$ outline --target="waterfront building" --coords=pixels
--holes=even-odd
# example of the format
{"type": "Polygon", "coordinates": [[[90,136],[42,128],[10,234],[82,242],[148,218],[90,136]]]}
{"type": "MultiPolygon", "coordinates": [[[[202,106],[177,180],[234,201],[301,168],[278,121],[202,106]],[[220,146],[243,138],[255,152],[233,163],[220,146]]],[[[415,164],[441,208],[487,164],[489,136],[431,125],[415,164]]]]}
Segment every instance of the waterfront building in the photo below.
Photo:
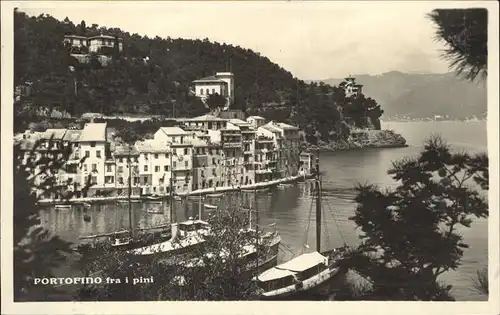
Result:
{"type": "MultiPolygon", "coordinates": [[[[132,195],[139,195],[142,193],[142,189],[140,181],[139,164],[139,151],[133,146],[123,144],[121,145],[116,145],[113,151],[113,155],[115,162],[115,178],[116,196],[128,196],[129,178],[129,173],[131,178],[130,185],[132,191],[132,195]]],[[[114,170],[107,163],[107,167],[106,171],[108,175],[114,170]]]]}
{"type": "Polygon", "coordinates": [[[272,122],[270,122],[261,126],[257,129],[258,139],[258,150],[255,155],[259,155],[258,160],[261,161],[260,168],[267,171],[262,174],[273,174],[270,179],[279,178],[287,176],[285,167],[283,166],[288,162],[283,160],[286,154],[284,155],[282,141],[283,143],[282,131],[272,122]],[[272,145],[269,145],[269,139],[272,139],[272,145]]]}
{"type": "Polygon", "coordinates": [[[260,116],[249,116],[246,120],[255,128],[257,128],[265,124],[266,119],[260,116]]]}
{"type": "Polygon", "coordinates": [[[245,121],[238,119],[230,119],[229,123],[239,128],[241,133],[242,149],[242,158],[239,159],[239,164],[243,165],[243,169],[242,174],[243,178],[242,184],[250,184],[255,183],[254,158],[255,147],[256,131],[251,124],[245,121]]]}
{"type": "Polygon", "coordinates": [[[219,187],[223,184],[221,180],[224,168],[222,164],[221,148],[220,143],[212,142],[208,133],[199,131],[194,135],[197,136],[193,140],[193,190],[202,189],[215,187],[219,187]]]}
{"type": "MultiPolygon", "coordinates": [[[[225,119],[211,115],[204,115],[179,121],[181,127],[162,127],[153,135],[153,139],[139,141],[132,145],[117,143],[107,137],[107,123],[87,123],[82,130],[49,129],[44,132],[27,132],[14,136],[15,141],[21,143],[21,148],[27,156],[37,140],[42,140],[35,153],[38,159],[49,154],[61,154],[60,150],[65,148],[70,150],[64,169],[59,171],[56,179],[59,184],[69,183],[68,189],[74,192],[77,197],[112,196],[125,196],[128,192],[129,169],[130,170],[132,195],[166,195],[170,193],[170,182],[172,178],[173,190],[178,193],[186,193],[197,189],[246,185],[299,174],[299,170],[308,172],[311,168],[311,160],[300,153],[299,131],[297,127],[277,122],[262,123],[259,116],[246,121],[239,119],[225,119]]],[[[43,177],[39,177],[35,183],[40,183],[43,177]]],[[[43,196],[50,199],[57,196],[43,196]]]]}
{"type": "Polygon", "coordinates": [[[281,131],[282,141],[280,151],[281,156],[280,160],[283,162],[282,167],[285,172],[284,176],[293,176],[297,175],[299,169],[301,148],[301,143],[300,132],[299,128],[285,123],[279,122],[273,122],[273,127],[274,127],[281,131]]]}
{"type": "Polygon", "coordinates": [[[114,189],[114,184],[106,181],[105,179],[106,163],[114,163],[111,154],[109,144],[107,141],[107,123],[86,123],[78,141],[81,154],[84,159],[80,165],[82,174],[80,183],[81,187],[85,187],[89,184],[91,185],[88,189],[87,196],[100,196],[103,191],[114,189]]]}
{"type": "Polygon", "coordinates": [[[207,114],[201,116],[179,120],[177,121],[184,124],[186,130],[220,130],[226,128],[228,119],[223,119],[213,115],[207,114]]]}

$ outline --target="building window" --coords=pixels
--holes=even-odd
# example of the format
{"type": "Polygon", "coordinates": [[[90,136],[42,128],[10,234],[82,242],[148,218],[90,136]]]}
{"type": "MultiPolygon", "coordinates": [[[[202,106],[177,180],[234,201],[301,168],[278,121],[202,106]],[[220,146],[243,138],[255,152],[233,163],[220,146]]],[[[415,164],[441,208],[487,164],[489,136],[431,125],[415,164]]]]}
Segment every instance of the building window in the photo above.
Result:
{"type": "Polygon", "coordinates": [[[122,173],[123,171],[123,166],[118,166],[118,173],[122,173]]]}
{"type": "Polygon", "coordinates": [[[92,171],[95,172],[97,171],[97,164],[92,164],[92,171]]]}
{"type": "Polygon", "coordinates": [[[206,94],[209,95],[210,94],[209,89],[206,89],[206,94]]]}
{"type": "Polygon", "coordinates": [[[124,182],[123,177],[118,177],[118,182],[119,184],[123,184],[124,182]]]}
{"type": "Polygon", "coordinates": [[[99,158],[101,157],[101,151],[99,150],[97,151],[96,152],[96,157],[99,158]]]}
{"type": "Polygon", "coordinates": [[[137,164],[138,162],[138,157],[135,157],[134,160],[137,164]]]}
{"type": "Polygon", "coordinates": [[[155,166],[155,172],[159,172],[160,170],[160,166],[155,166]]]}
{"type": "Polygon", "coordinates": [[[176,161],[173,161],[173,168],[176,168],[176,161]]]}
{"type": "Polygon", "coordinates": [[[140,183],[140,178],[138,177],[134,177],[134,184],[136,185],[140,183]]]}
{"type": "Polygon", "coordinates": [[[215,165],[216,165],[216,160],[214,157],[212,160],[212,164],[215,165]]]}
{"type": "Polygon", "coordinates": [[[144,155],[144,157],[147,161],[148,157],[148,154],[146,153],[144,155]]]}
{"type": "Polygon", "coordinates": [[[95,147],[96,146],[96,142],[91,142],[90,145],[91,147],[95,147]]]}
{"type": "Polygon", "coordinates": [[[148,166],[146,165],[144,165],[144,171],[147,172],[148,170],[148,166]]]}
{"type": "Polygon", "coordinates": [[[200,95],[204,95],[204,90],[202,89],[200,89],[200,95]]]}
{"type": "Polygon", "coordinates": [[[164,171],[167,172],[169,171],[169,166],[164,166],[164,171]]]}
{"type": "Polygon", "coordinates": [[[144,184],[148,184],[148,178],[147,177],[143,177],[143,182],[144,184]]]}
{"type": "Polygon", "coordinates": [[[184,148],[184,155],[187,155],[188,153],[188,149],[186,148],[184,148]]]}
{"type": "Polygon", "coordinates": [[[189,166],[189,162],[187,161],[185,161],[185,168],[188,168],[189,166]]]}
{"type": "Polygon", "coordinates": [[[157,159],[158,159],[158,154],[154,154],[154,158],[157,159]]]}
{"type": "Polygon", "coordinates": [[[108,172],[112,172],[112,165],[108,164],[107,166],[106,164],[106,171],[108,172]]]}
{"type": "Polygon", "coordinates": [[[213,87],[212,92],[212,94],[215,94],[215,89],[213,87]]]}
{"type": "Polygon", "coordinates": [[[88,158],[90,157],[90,151],[85,151],[85,157],[88,158]]]}
{"type": "Polygon", "coordinates": [[[114,181],[114,177],[112,176],[106,176],[105,179],[105,183],[110,184],[112,184],[114,181]]]}
{"type": "Polygon", "coordinates": [[[97,176],[92,176],[91,179],[91,184],[97,184],[97,176]]]}
{"type": "Polygon", "coordinates": [[[87,172],[88,168],[87,169],[87,164],[84,164],[83,167],[84,172],[87,172]]]}

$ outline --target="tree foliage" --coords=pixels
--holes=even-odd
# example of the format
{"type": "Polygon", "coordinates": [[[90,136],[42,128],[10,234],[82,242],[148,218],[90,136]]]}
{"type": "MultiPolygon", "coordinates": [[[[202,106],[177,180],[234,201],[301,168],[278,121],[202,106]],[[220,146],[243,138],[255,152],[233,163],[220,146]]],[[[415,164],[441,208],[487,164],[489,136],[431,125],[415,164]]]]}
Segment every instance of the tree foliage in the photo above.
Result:
{"type": "Polygon", "coordinates": [[[438,278],[444,272],[455,269],[459,266],[464,248],[468,247],[457,230],[459,226],[470,227],[473,218],[484,218],[488,216],[488,205],[480,191],[488,189],[488,159],[485,154],[471,155],[463,153],[453,153],[448,145],[437,136],[428,140],[418,158],[407,158],[394,163],[389,173],[400,184],[396,189],[385,191],[371,184],[357,186],[358,194],[355,200],[358,204],[355,215],[351,218],[362,231],[361,244],[350,256],[348,263],[355,271],[373,281],[373,289],[370,296],[378,299],[399,300],[448,300],[453,299],[449,293],[451,287],[439,283],[438,278]]]}
{"type": "Polygon", "coordinates": [[[206,100],[206,103],[211,110],[214,110],[222,108],[226,105],[226,98],[223,96],[217,93],[215,93],[209,95],[206,100]]]}
{"type": "Polygon", "coordinates": [[[488,11],[484,8],[469,8],[467,9],[437,9],[432,11],[428,16],[437,26],[436,35],[436,39],[445,43],[447,47],[444,51],[443,57],[450,61],[450,67],[469,80],[473,81],[479,76],[484,79],[487,75],[488,43],[488,11]]]}
{"type": "MultiPolygon", "coordinates": [[[[43,300],[58,292],[49,286],[37,286],[33,283],[35,278],[51,277],[53,270],[62,264],[66,259],[66,255],[72,252],[71,244],[57,237],[50,234],[48,230],[41,225],[40,212],[40,207],[37,203],[41,195],[53,194],[63,200],[67,200],[72,197],[72,192],[68,190],[69,183],[58,181],[55,175],[62,169],[66,169],[66,162],[71,152],[69,148],[59,148],[55,150],[42,150],[42,142],[37,141],[31,150],[24,150],[18,143],[14,147],[14,197],[13,222],[14,242],[14,297],[15,301],[38,300],[43,300]]],[[[55,142],[51,140],[47,141],[48,148],[52,148],[55,142]]]]}

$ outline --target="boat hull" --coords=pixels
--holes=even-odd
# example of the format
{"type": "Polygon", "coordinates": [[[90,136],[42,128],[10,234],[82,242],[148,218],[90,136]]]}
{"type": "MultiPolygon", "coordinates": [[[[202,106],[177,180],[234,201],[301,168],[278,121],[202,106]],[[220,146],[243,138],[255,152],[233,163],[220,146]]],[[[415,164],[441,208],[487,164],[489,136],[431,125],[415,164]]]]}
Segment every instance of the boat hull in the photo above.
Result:
{"type": "Polygon", "coordinates": [[[339,290],[343,282],[346,271],[337,267],[334,268],[330,268],[323,271],[318,274],[299,283],[275,290],[263,293],[260,298],[263,300],[327,300],[339,290]]]}

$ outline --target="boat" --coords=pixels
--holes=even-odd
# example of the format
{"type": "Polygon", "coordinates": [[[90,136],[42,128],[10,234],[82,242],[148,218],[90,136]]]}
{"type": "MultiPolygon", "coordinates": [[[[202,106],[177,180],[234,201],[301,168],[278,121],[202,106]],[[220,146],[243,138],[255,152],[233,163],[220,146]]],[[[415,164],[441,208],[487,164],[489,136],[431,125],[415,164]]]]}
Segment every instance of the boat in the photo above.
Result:
{"type": "Polygon", "coordinates": [[[224,196],[224,194],[222,193],[218,193],[220,194],[207,194],[206,197],[211,198],[220,198],[224,196]]]}
{"type": "Polygon", "coordinates": [[[256,281],[261,290],[260,295],[263,300],[304,299],[321,296],[324,297],[328,296],[339,287],[347,270],[339,264],[347,247],[343,246],[329,251],[321,252],[321,182],[319,170],[319,153],[316,162],[316,199],[316,251],[301,254],[289,261],[269,269],[257,275],[253,280],[256,281]]]}
{"type": "Polygon", "coordinates": [[[178,201],[182,201],[182,198],[180,196],[176,196],[175,195],[174,200],[178,201]]]}
{"type": "Polygon", "coordinates": [[[147,200],[161,200],[162,198],[161,196],[155,195],[151,195],[153,196],[148,196],[144,198],[147,200]]]}
{"type": "Polygon", "coordinates": [[[147,204],[152,205],[161,205],[164,203],[161,201],[148,201],[147,204]]]}
{"type": "Polygon", "coordinates": [[[208,204],[204,204],[204,207],[207,209],[217,209],[218,207],[214,205],[208,204]]]}
{"type": "Polygon", "coordinates": [[[162,214],[164,213],[163,210],[164,209],[152,208],[148,208],[147,211],[147,213],[156,214],[162,214]]]}
{"type": "Polygon", "coordinates": [[[147,259],[155,257],[160,258],[168,258],[178,254],[184,254],[202,245],[205,241],[204,237],[208,235],[210,228],[209,223],[201,220],[193,220],[192,218],[183,222],[171,224],[171,238],[163,242],[150,245],[138,248],[128,251],[128,253],[132,254],[138,259],[147,259]]]}
{"type": "Polygon", "coordinates": [[[69,210],[73,207],[72,206],[71,204],[57,204],[59,205],[55,205],[55,209],[58,210],[69,210]]]}

